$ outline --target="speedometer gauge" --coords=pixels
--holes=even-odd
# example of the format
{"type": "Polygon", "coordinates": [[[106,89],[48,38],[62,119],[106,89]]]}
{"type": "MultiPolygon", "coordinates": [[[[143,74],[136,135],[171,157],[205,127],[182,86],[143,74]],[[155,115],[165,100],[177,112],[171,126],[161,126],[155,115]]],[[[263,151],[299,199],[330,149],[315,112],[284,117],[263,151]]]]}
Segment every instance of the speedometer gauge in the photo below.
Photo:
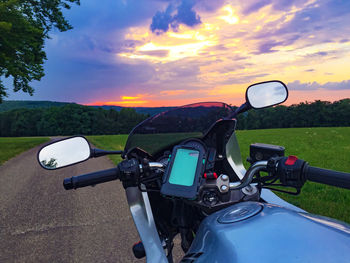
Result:
{"type": "Polygon", "coordinates": [[[186,141],[182,144],[184,145],[198,150],[201,151],[205,152],[205,147],[202,142],[196,139],[190,139],[186,141]]]}

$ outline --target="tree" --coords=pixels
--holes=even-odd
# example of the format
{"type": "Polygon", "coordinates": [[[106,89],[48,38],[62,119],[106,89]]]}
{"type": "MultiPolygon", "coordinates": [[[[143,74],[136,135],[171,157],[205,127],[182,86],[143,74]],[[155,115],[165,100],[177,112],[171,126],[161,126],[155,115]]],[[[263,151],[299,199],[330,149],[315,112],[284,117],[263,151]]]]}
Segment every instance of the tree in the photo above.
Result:
{"type": "Polygon", "coordinates": [[[7,78],[12,76],[13,80],[13,88],[15,92],[21,90],[32,95],[34,90],[29,84],[33,80],[40,80],[44,75],[43,63],[46,58],[46,54],[44,50],[43,51],[45,39],[49,39],[49,33],[52,28],[56,28],[62,32],[73,28],[64,17],[62,13],[62,9],[70,9],[72,3],[80,5],[80,0],[0,0],[0,104],[7,93],[1,78],[3,77],[7,78]]]}

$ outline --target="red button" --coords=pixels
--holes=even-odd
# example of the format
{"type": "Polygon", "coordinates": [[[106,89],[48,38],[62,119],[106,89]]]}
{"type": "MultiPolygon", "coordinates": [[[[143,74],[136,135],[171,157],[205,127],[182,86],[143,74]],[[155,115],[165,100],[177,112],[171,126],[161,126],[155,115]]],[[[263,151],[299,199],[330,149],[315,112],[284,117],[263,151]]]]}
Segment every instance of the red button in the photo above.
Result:
{"type": "Polygon", "coordinates": [[[285,165],[294,165],[295,163],[298,159],[298,157],[296,156],[290,155],[292,156],[289,156],[285,163],[285,165]]]}

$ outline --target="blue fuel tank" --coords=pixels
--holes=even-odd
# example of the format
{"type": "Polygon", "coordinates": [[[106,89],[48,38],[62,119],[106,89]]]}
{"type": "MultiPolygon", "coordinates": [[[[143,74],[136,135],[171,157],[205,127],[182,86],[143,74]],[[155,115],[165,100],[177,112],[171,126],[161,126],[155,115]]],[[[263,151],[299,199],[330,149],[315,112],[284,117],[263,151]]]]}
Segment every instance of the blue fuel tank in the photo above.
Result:
{"type": "Polygon", "coordinates": [[[302,212],[298,212],[275,205],[255,202],[242,202],[219,211],[207,217],[202,223],[190,248],[182,262],[233,262],[237,263],[282,262],[350,262],[350,225],[328,218],[302,212]]]}

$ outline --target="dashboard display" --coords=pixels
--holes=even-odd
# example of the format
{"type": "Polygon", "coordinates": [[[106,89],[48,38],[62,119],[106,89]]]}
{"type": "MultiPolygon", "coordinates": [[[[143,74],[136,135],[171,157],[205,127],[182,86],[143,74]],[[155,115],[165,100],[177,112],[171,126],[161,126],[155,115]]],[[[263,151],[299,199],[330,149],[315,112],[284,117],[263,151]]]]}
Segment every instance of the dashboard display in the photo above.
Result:
{"type": "Polygon", "coordinates": [[[199,155],[199,151],[190,149],[181,149],[181,148],[176,151],[174,162],[170,174],[169,179],[169,183],[178,185],[187,186],[192,186],[195,177],[197,166],[199,155]]]}

